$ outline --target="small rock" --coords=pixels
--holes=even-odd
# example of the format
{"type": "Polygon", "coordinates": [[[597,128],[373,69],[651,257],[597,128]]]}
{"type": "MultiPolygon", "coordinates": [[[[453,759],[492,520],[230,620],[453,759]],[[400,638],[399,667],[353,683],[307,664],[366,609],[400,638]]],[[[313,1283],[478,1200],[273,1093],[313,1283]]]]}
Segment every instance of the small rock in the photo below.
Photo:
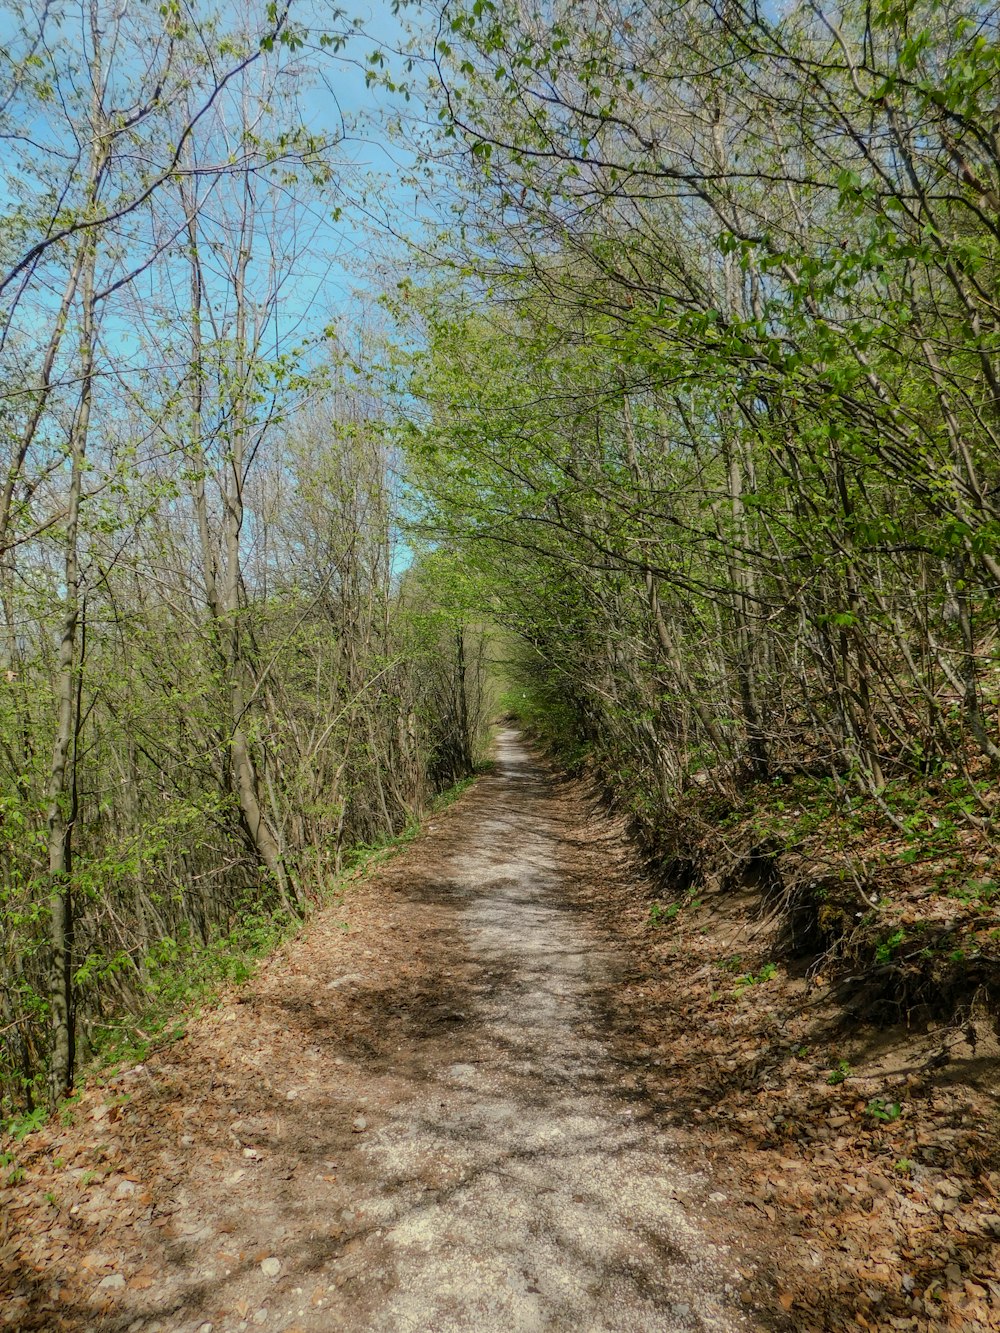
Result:
{"type": "Polygon", "coordinates": [[[267,1258],[262,1261],[260,1267],[265,1276],[272,1278],[276,1278],[279,1274],[281,1270],[281,1261],[277,1258],[272,1256],[267,1258]]]}
{"type": "Polygon", "coordinates": [[[352,1131],[358,1133],[365,1131],[368,1127],[368,1123],[365,1117],[361,1116],[356,1116],[352,1122],[352,1131]]]}
{"type": "Polygon", "coordinates": [[[689,1304],[685,1303],[673,1303],[671,1308],[674,1315],[679,1318],[684,1318],[689,1316],[691,1312],[691,1308],[689,1304]]]}
{"type": "Polygon", "coordinates": [[[121,1199],[133,1195],[136,1191],[136,1187],[135,1183],[126,1179],[120,1182],[115,1191],[115,1197],[121,1199]]]}
{"type": "Polygon", "coordinates": [[[293,1089],[286,1092],[286,1100],[292,1101],[298,1098],[299,1094],[298,1090],[293,1089]]]}
{"type": "Polygon", "coordinates": [[[945,1277],[950,1286],[957,1288],[961,1287],[963,1282],[961,1267],[956,1263],[952,1262],[947,1265],[945,1269],[945,1277]]]}
{"type": "Polygon", "coordinates": [[[107,1290],[119,1290],[124,1288],[126,1284],[125,1278],[120,1274],[111,1274],[102,1279],[99,1284],[99,1288],[107,1290]]]}
{"type": "Polygon", "coordinates": [[[211,1322],[205,1322],[199,1326],[198,1333],[212,1333],[213,1325],[211,1322]]]}
{"type": "Polygon", "coordinates": [[[268,1319],[268,1310],[261,1308],[255,1312],[252,1318],[254,1323],[259,1326],[264,1325],[268,1319]]]}
{"type": "Polygon", "coordinates": [[[712,1193],[708,1197],[708,1203],[721,1204],[728,1202],[728,1195],[717,1191],[712,1193]]]}

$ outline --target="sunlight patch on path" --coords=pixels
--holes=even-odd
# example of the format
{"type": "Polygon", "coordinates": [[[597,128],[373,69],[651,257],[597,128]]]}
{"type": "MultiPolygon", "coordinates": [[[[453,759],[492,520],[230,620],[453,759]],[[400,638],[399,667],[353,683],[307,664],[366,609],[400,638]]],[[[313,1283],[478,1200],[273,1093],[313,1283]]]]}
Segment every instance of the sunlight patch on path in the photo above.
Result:
{"type": "Polygon", "coordinates": [[[450,1183],[429,1194],[364,1203],[385,1218],[383,1261],[394,1269],[395,1284],[369,1326],[387,1333],[518,1333],[565,1329],[630,1333],[664,1333],[668,1330],[733,1330],[743,1327],[724,1254],[707,1244],[681,1202],[696,1182],[671,1164],[671,1142],[643,1120],[640,1107],[615,1093],[615,1066],[600,1039],[599,994],[614,983],[615,956],[559,896],[559,834],[546,810],[544,781],[511,730],[499,735],[498,806],[468,828],[465,851],[442,868],[459,903],[464,946],[497,983],[481,987],[467,1051],[442,1067],[431,1105],[423,1081],[367,1146],[375,1175],[399,1182],[416,1179],[430,1159],[450,1183]]]}

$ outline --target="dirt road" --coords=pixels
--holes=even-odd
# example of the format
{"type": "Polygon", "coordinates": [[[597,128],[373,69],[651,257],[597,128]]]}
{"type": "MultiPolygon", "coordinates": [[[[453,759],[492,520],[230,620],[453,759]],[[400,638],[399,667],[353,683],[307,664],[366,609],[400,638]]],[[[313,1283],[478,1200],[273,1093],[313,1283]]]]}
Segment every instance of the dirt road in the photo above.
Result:
{"type": "Polygon", "coordinates": [[[629,967],[566,890],[578,850],[580,810],[560,800],[555,779],[532,760],[513,731],[499,735],[497,768],[398,859],[321,916],[228,1006],[193,1023],[186,1039],[109,1089],[87,1095],[72,1129],[44,1144],[44,1158],[64,1161],[65,1186],[40,1267],[0,1318],[19,1326],[147,1330],[383,1330],[388,1333],[666,1332],[752,1328],[738,1301],[735,1257],[710,1244],[697,1208],[712,1182],[688,1174],[610,1052],[601,1014],[629,967]]]}
{"type": "Polygon", "coordinates": [[[601,991],[614,983],[621,959],[601,944],[560,893],[560,828],[552,810],[548,782],[509,730],[499,738],[499,764],[490,804],[464,831],[463,846],[440,869],[455,910],[455,953],[476,963],[477,974],[453,1030],[424,1043],[422,1066],[367,1147],[373,1182],[392,1181],[395,1188],[375,1205],[386,1229],[381,1254],[392,1281],[369,1326],[386,1330],[652,1330],[736,1327],[737,1319],[725,1306],[725,1261],[709,1250],[679,1200],[692,1184],[671,1164],[670,1143],[644,1122],[639,1107],[615,1093],[616,1074],[601,1039],[601,991]],[[452,1186],[428,1193],[408,1186],[428,1158],[453,1176],[452,1186]]]}

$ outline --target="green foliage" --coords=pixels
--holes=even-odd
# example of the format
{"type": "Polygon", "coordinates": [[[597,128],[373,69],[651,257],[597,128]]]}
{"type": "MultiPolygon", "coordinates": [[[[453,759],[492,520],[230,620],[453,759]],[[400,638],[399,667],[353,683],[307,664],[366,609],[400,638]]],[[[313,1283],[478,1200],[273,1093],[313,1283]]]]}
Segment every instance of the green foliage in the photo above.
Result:
{"type": "MultiPolygon", "coordinates": [[[[103,1025],[92,1044],[96,1072],[102,1076],[121,1065],[145,1060],[153,1050],[185,1036],[184,1014],[197,1005],[211,1004],[221,988],[242,985],[252,977],[258,964],[301,927],[298,917],[286,911],[262,912],[247,904],[239,909],[239,921],[229,932],[206,944],[187,929],[176,938],[163,938],[142,958],[141,971],[145,979],[141,1005],[137,1013],[124,1014],[114,1022],[103,1025]]],[[[414,819],[398,834],[367,847],[354,847],[344,861],[342,875],[327,886],[323,901],[337,901],[347,890],[347,882],[379,865],[418,836],[424,823],[414,819]]],[[[475,781],[471,776],[436,796],[431,804],[431,813],[444,812],[475,781]]],[[[39,1107],[29,1116],[15,1122],[37,1128],[47,1119],[45,1107],[39,1107]]],[[[60,1114],[64,1124],[71,1122],[74,1097],[61,1105],[60,1114]]]]}
{"type": "Polygon", "coordinates": [[[60,7],[13,11],[4,33],[4,215],[0,220],[0,290],[3,294],[0,627],[0,948],[0,1113],[33,1106],[72,1080],[71,1018],[82,1060],[134,1038],[137,1047],[170,1035],[165,1014],[215,986],[244,979],[257,957],[324,895],[352,845],[374,846],[408,828],[440,790],[468,774],[481,753],[488,719],[484,630],[444,553],[415,554],[400,537],[406,499],[367,368],[375,334],[347,329],[314,300],[325,269],[306,260],[337,238],[324,219],[348,215],[337,162],[342,129],[303,119],[300,91],[331,74],[360,27],[333,10],[327,27],[308,30],[278,2],[245,13],[166,3],[85,10],[67,27],[60,7]],[[221,263],[220,237],[239,234],[240,246],[221,263]]]}
{"type": "MultiPolygon", "coordinates": [[[[943,17],[935,5],[846,6],[829,26],[807,4],[751,12],[733,26],[696,11],[643,12],[613,3],[597,15],[565,11],[547,25],[492,6],[459,4],[437,46],[442,134],[465,147],[470,179],[454,182],[462,226],[435,238],[451,268],[409,275],[388,304],[398,319],[409,362],[394,428],[415,485],[414,521],[459,556],[490,612],[521,643],[504,706],[569,764],[586,760],[650,848],[662,846],[693,783],[736,806],[748,781],[769,785],[758,821],[759,844],[814,858],[823,868],[815,893],[829,919],[871,930],[883,907],[842,906],[859,889],[872,902],[880,871],[995,858],[998,675],[995,514],[980,502],[999,463],[994,435],[976,403],[995,399],[996,312],[988,294],[1000,263],[989,191],[997,166],[988,96],[998,61],[974,5],[943,17]],[[884,850],[867,866],[863,848],[881,839],[884,850]]],[[[985,907],[993,889],[973,887],[966,867],[954,896],[985,907]]],[[[906,939],[892,928],[877,945],[879,963],[891,962],[906,939]]],[[[750,828],[742,815],[723,814],[717,831],[750,828]]]]}
{"type": "Polygon", "coordinates": [[[234,929],[207,944],[196,938],[190,930],[180,932],[179,938],[161,938],[140,961],[144,982],[138,1013],[124,1014],[115,1021],[104,1024],[92,1037],[92,1051],[99,1067],[144,1060],[156,1048],[182,1038],[186,1029],[181,1014],[196,1004],[210,1002],[221,987],[242,985],[253,975],[257,962],[275,949],[298,925],[298,919],[286,912],[262,913],[246,908],[234,929]]]}
{"type": "Polygon", "coordinates": [[[906,938],[905,928],[899,927],[877,943],[875,954],[875,962],[881,965],[889,962],[904,942],[906,938]]]}
{"type": "Polygon", "coordinates": [[[900,1102],[889,1102],[882,1098],[874,1098],[868,1102],[865,1112],[866,1117],[875,1122],[888,1124],[896,1121],[902,1113],[902,1108],[900,1102]]]}
{"type": "Polygon", "coordinates": [[[650,908],[649,919],[651,925],[657,926],[675,919],[682,910],[696,911],[702,904],[701,899],[697,897],[694,889],[688,891],[682,900],[664,907],[659,901],[655,901],[650,908]]]}
{"type": "Polygon", "coordinates": [[[1000,892],[1000,884],[993,878],[973,875],[964,878],[949,889],[949,895],[981,910],[992,910],[997,896],[1000,892]]]}
{"type": "Polygon", "coordinates": [[[652,926],[656,927],[675,919],[681,910],[681,905],[677,903],[671,904],[665,907],[658,902],[652,902],[649,911],[649,921],[652,926]]]}
{"type": "MultiPolygon", "coordinates": [[[[748,788],[767,792],[752,829],[758,847],[811,855],[822,868],[815,896],[836,916],[840,884],[871,897],[858,849],[891,826],[878,869],[932,874],[972,915],[995,906],[997,721],[1000,716],[998,446],[988,406],[997,399],[996,42],[976,4],[846,3],[828,24],[806,3],[754,8],[725,23],[709,8],[611,3],[537,15],[487,0],[459,0],[399,71],[382,48],[359,55],[367,79],[426,108],[426,163],[440,217],[377,312],[396,324],[391,339],[328,321],[295,336],[305,255],[289,219],[344,211],[328,144],[295,112],[292,93],[348,42],[351,24],[311,33],[271,3],[250,23],[168,2],[109,14],[107,31],[62,29],[57,9],[13,15],[5,38],[7,215],[0,221],[7,394],[3,408],[11,507],[0,516],[5,621],[0,682],[0,977],[7,1000],[0,1080],[4,1108],[38,1100],[55,1007],[47,992],[58,900],[48,868],[63,823],[72,864],[58,884],[79,918],[68,983],[85,1039],[107,1044],[121,1012],[169,1008],[241,976],[342,870],[371,864],[481,758],[497,704],[571,767],[595,774],[648,848],[662,847],[690,791],[711,793],[720,813],[712,838],[752,826],[736,814],[748,788]],[[220,235],[243,235],[240,266],[217,263],[220,235]],[[69,665],[52,657],[64,624],[76,626],[69,665]],[[85,62],[102,44],[111,68],[94,81],[85,62]],[[238,69],[244,120],[222,85],[238,69]],[[95,86],[108,133],[91,134],[95,86]],[[432,85],[415,85],[427,51],[434,53],[432,85]],[[100,292],[86,337],[84,288],[100,292]],[[186,129],[177,119],[185,104],[206,108],[186,129]]],[[[896,958],[907,937],[895,929],[876,944],[880,964],[896,958]]],[[[882,905],[848,913],[869,941],[882,905]]],[[[649,909],[653,926],[699,900],[649,909]]]]}
{"type": "Polygon", "coordinates": [[[735,984],[737,994],[743,993],[749,987],[764,984],[772,979],[777,974],[777,964],[770,962],[763,965],[756,974],[749,972],[738,978],[735,984]]]}
{"type": "Polygon", "coordinates": [[[498,713],[512,717],[523,730],[550,750],[569,771],[579,769],[585,762],[592,748],[580,732],[578,717],[565,693],[551,686],[537,671],[537,666],[522,656],[517,656],[509,665],[509,670],[518,682],[500,695],[498,701],[498,713]]]}
{"type": "Polygon", "coordinates": [[[16,1141],[20,1141],[43,1126],[47,1120],[48,1112],[44,1106],[37,1106],[31,1111],[10,1118],[5,1125],[5,1132],[13,1137],[16,1141]]]}
{"type": "Polygon", "coordinates": [[[827,1077],[826,1082],[831,1086],[836,1086],[843,1083],[848,1077],[852,1076],[853,1071],[849,1063],[845,1059],[840,1059],[835,1062],[832,1070],[827,1077]]]}

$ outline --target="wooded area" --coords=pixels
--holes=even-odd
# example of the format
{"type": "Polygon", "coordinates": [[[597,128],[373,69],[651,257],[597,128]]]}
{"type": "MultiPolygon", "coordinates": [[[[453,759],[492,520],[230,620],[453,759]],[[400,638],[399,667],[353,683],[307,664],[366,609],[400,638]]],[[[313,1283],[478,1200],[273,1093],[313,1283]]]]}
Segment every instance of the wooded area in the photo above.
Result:
{"type": "Polygon", "coordinates": [[[1000,3],[990,0],[373,0],[356,16],[316,0],[117,0],[8,5],[0,30],[0,1124],[0,1324],[20,1329],[603,1329],[1000,1329],[1000,873],[1000,3]]]}
{"type": "Polygon", "coordinates": [[[323,137],[305,110],[319,66],[349,50],[352,22],[268,5],[256,27],[174,4],[120,9],[91,1],[21,13],[7,41],[2,123],[8,171],[2,234],[4,485],[0,508],[3,588],[1,1084],[14,1103],[70,1085],[77,1035],[92,1046],[113,1014],[156,988],[193,944],[301,911],[352,847],[393,834],[472,764],[484,670],[482,623],[508,634],[512,704],[571,761],[586,754],[662,861],[687,864],[687,825],[737,823],[749,850],[813,846],[805,879],[833,939],[861,916],[875,954],[907,924],[886,909],[894,875],[917,863],[928,886],[979,915],[953,963],[976,983],[990,972],[998,728],[997,592],[1000,579],[999,14],[990,3],[791,4],[780,12],[732,3],[412,4],[409,53],[358,55],[392,103],[406,187],[424,192],[414,224],[389,217],[402,249],[377,318],[363,299],[350,329],[306,310],[317,214],[338,216],[345,197],[341,130],[323,137]]]}
{"type": "Polygon", "coordinates": [[[778,23],[741,6],[555,6],[548,22],[486,3],[453,12],[438,50],[448,128],[483,166],[462,214],[479,288],[438,286],[420,299],[432,352],[418,384],[429,413],[414,450],[447,530],[486,542],[501,597],[584,723],[663,797],[692,769],[725,787],[743,763],[759,778],[806,766],[872,796],[903,774],[951,772],[967,781],[971,819],[984,811],[973,773],[998,759],[994,660],[998,466],[997,269],[997,14],[987,5],[794,6],[778,23]],[[526,578],[517,548],[533,551],[532,577],[526,578]]]}
{"type": "Polygon", "coordinates": [[[763,858],[791,908],[808,907],[817,951],[863,932],[869,962],[947,961],[955,987],[996,989],[995,893],[1000,459],[998,240],[1000,20],[994,4],[793,3],[778,10],[736,3],[503,5],[442,6],[436,77],[442,148],[475,164],[454,223],[438,239],[453,268],[401,290],[398,309],[425,341],[409,389],[425,410],[400,424],[425,496],[428,529],[460,544],[495,616],[518,635],[529,718],[570,757],[588,756],[682,895],[717,854],[720,829],[744,861],[763,858]],[[893,899],[918,889],[951,903],[914,909],[893,899]],[[954,938],[956,913],[974,917],[969,938],[954,938]],[[913,917],[941,915],[930,937],[913,917]]]}
{"type": "Polygon", "coordinates": [[[0,1095],[12,1108],[35,1102],[46,1070],[52,1099],[70,1088],[79,1051],[99,1047],[121,1013],[167,995],[199,950],[236,930],[235,946],[251,949],[323,891],[351,849],[397,834],[435,792],[470,771],[477,682],[476,639],[434,605],[431,559],[409,569],[399,540],[399,486],[373,403],[335,332],[308,314],[318,223],[340,196],[334,161],[339,144],[308,131],[301,114],[312,54],[340,50],[342,35],[296,26],[287,7],[267,6],[256,28],[212,8],[91,3],[26,8],[7,35],[2,121],[7,178],[2,236],[4,490],[0,502],[0,590],[3,612],[0,712],[0,821],[4,850],[0,888],[0,1095]]]}

